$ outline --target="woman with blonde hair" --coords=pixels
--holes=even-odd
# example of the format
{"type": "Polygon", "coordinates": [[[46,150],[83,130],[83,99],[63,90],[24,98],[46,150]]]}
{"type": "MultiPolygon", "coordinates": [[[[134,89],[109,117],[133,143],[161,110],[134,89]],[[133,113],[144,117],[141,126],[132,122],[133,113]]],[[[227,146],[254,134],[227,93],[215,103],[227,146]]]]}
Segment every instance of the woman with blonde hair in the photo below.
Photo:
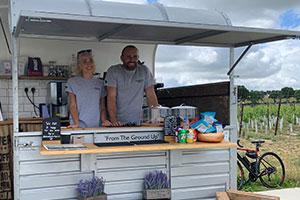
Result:
{"type": "Polygon", "coordinates": [[[83,50],[77,53],[77,70],[78,76],[73,77],[69,79],[67,83],[67,90],[69,98],[70,120],[70,128],[74,128],[79,127],[83,128],[90,127],[109,126],[112,124],[107,120],[107,116],[105,102],[106,91],[105,90],[103,81],[99,79],[94,78],[93,76],[96,67],[94,61],[91,50],[83,50]]]}

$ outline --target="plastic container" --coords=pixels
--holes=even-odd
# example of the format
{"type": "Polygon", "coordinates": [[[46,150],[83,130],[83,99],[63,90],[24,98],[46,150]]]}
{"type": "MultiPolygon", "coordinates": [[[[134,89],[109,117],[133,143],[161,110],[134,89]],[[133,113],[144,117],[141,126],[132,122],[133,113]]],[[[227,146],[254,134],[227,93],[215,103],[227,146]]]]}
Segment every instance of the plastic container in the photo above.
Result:
{"type": "Polygon", "coordinates": [[[143,111],[143,121],[144,123],[148,123],[157,124],[164,123],[164,118],[170,115],[170,108],[168,107],[161,106],[158,106],[150,108],[145,108],[143,111]]]}
{"type": "Polygon", "coordinates": [[[173,115],[177,117],[181,117],[179,118],[184,119],[187,117],[189,121],[190,121],[194,120],[195,116],[196,118],[197,108],[192,106],[187,106],[181,105],[179,106],[173,107],[171,108],[172,112],[172,116],[173,115]]]}

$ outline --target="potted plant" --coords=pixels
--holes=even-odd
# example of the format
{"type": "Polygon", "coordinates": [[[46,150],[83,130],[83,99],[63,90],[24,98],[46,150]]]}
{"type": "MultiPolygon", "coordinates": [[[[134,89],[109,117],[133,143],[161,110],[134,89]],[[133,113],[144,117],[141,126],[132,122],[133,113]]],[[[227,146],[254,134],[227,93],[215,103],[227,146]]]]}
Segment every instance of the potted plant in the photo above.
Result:
{"type": "Polygon", "coordinates": [[[171,193],[169,180],[167,174],[161,171],[156,170],[152,172],[147,173],[144,179],[144,199],[149,199],[147,200],[154,199],[171,199],[171,193]]]}
{"type": "Polygon", "coordinates": [[[89,180],[80,180],[80,181],[77,186],[78,198],[80,200],[107,200],[107,194],[104,193],[105,179],[104,181],[103,177],[98,178],[100,177],[93,176],[93,178],[89,180]]]}

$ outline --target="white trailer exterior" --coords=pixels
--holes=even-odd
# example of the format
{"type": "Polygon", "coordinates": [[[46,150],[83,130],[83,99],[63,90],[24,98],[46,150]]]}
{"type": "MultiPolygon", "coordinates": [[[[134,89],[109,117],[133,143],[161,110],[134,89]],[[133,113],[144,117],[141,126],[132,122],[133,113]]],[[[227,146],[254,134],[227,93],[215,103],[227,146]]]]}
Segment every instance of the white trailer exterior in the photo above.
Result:
{"type": "MultiPolygon", "coordinates": [[[[25,38],[54,39],[75,41],[91,41],[111,44],[118,43],[149,44],[155,45],[162,44],[225,47],[230,50],[230,61],[228,69],[234,64],[234,48],[291,38],[296,38],[300,36],[299,32],[289,31],[236,27],[227,24],[226,20],[220,16],[216,18],[203,11],[165,7],[159,4],[151,5],[144,5],[126,4],[87,0],[44,0],[43,2],[36,0],[10,0],[10,30],[12,35],[13,69],[13,75],[12,79],[14,104],[13,105],[14,133],[13,137],[14,159],[14,196],[15,200],[36,199],[76,199],[75,187],[79,180],[94,174],[103,176],[107,181],[107,191],[109,199],[142,199],[142,179],[145,172],[154,169],[160,169],[168,172],[171,180],[172,199],[214,199],[215,191],[223,191],[229,188],[236,188],[236,150],[227,148],[213,149],[177,150],[125,153],[78,155],[41,156],[39,152],[41,141],[41,132],[20,133],[18,125],[18,71],[17,67],[19,51],[19,38],[25,38]]],[[[232,128],[230,138],[231,142],[236,142],[237,136],[237,89],[234,83],[234,70],[229,74],[230,82],[230,124],[232,128]]],[[[87,142],[93,142],[96,132],[77,132],[73,134],[84,134],[87,142]]],[[[163,130],[140,130],[136,132],[155,131],[161,132],[163,130]]]]}
{"type": "MultiPolygon", "coordinates": [[[[59,155],[45,156],[40,155],[41,136],[40,132],[23,133],[17,134],[18,152],[15,158],[18,162],[15,172],[17,186],[15,186],[15,199],[29,200],[38,199],[76,199],[76,187],[80,179],[89,179],[93,174],[104,177],[106,181],[105,191],[108,195],[108,199],[122,199],[130,200],[143,198],[143,178],[147,172],[155,170],[161,170],[168,173],[171,181],[172,195],[172,199],[214,199],[215,191],[223,191],[233,187],[230,182],[230,163],[230,152],[229,148],[156,151],[146,151],[94,154],[59,155]]],[[[140,133],[163,133],[162,128],[132,128],[128,129],[120,128],[119,131],[125,134],[128,132],[139,134],[140,133]]],[[[72,134],[77,134],[84,135],[86,142],[93,142],[101,132],[77,131],[72,134]]]]}

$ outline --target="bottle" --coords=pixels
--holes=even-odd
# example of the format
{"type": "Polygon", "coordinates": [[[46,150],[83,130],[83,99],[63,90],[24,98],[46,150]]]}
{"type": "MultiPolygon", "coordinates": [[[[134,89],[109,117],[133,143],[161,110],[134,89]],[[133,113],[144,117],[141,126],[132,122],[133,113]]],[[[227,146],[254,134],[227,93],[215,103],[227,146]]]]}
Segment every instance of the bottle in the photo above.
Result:
{"type": "Polygon", "coordinates": [[[183,124],[183,128],[184,130],[188,130],[189,128],[189,121],[186,115],[184,118],[183,124]]]}

